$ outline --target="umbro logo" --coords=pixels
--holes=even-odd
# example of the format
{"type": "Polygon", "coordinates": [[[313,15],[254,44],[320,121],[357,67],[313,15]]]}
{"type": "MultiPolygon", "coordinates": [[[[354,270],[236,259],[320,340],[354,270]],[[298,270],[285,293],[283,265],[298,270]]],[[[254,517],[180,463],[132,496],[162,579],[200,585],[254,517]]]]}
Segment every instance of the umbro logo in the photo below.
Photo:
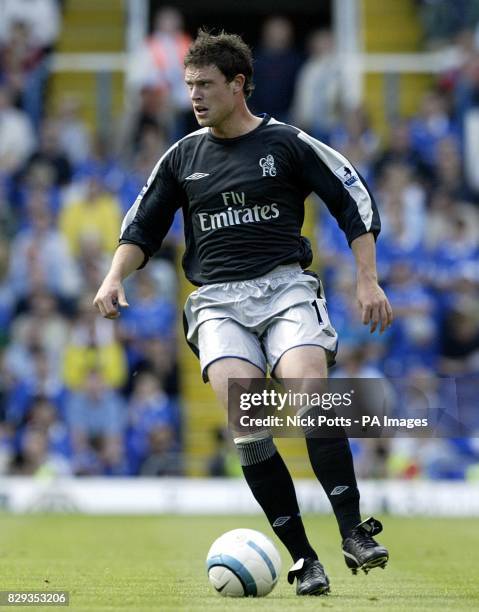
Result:
{"type": "Polygon", "coordinates": [[[281,516],[276,519],[273,524],[272,527],[280,527],[282,526],[290,520],[291,516],[281,516]]]}
{"type": "Polygon", "coordinates": [[[209,173],[204,173],[196,172],[198,173],[194,173],[185,178],[185,180],[198,180],[206,177],[210,175],[209,173]]]}
{"type": "Polygon", "coordinates": [[[344,486],[344,485],[342,486],[337,486],[332,490],[330,494],[331,496],[335,495],[339,495],[345,491],[350,487],[348,486],[344,486]]]}

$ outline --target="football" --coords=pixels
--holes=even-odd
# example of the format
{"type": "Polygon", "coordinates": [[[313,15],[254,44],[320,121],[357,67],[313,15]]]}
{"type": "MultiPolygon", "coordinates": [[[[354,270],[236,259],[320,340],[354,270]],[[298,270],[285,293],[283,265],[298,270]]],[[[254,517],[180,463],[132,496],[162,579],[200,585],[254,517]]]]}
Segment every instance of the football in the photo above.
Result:
{"type": "Polygon", "coordinates": [[[273,589],[278,581],[281,570],[281,560],[279,552],[271,540],[260,532],[250,529],[236,529],[225,533],[213,543],[208,553],[206,562],[209,581],[218,593],[223,596],[236,597],[262,597],[268,595],[273,589]]]}

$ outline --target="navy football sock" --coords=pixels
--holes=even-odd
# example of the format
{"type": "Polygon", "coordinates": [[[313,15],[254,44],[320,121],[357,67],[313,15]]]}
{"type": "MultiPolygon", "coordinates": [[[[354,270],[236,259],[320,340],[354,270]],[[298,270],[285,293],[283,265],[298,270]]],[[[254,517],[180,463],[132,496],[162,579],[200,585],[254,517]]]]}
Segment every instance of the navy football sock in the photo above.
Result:
{"type": "Polygon", "coordinates": [[[314,472],[325,491],[332,506],[343,539],[348,536],[352,528],[361,522],[359,503],[360,496],[355,475],[352,455],[347,437],[335,438],[329,438],[310,437],[306,434],[306,442],[311,464],[314,472]]]}
{"type": "Polygon", "coordinates": [[[286,466],[280,454],[275,450],[273,455],[268,458],[257,463],[242,466],[243,472],[247,482],[255,498],[265,513],[275,533],[288,550],[295,562],[301,558],[312,558],[317,559],[317,555],[308,541],[300,514],[293,482],[286,466]]]}

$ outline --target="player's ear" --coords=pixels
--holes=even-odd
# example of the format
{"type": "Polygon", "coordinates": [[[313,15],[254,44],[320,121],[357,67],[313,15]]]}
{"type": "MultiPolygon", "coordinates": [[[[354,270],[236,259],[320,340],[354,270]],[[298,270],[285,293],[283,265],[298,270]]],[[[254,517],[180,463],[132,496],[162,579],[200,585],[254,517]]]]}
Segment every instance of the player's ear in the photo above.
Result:
{"type": "Polygon", "coordinates": [[[233,93],[236,94],[242,91],[244,86],[245,81],[245,77],[243,74],[239,74],[234,77],[232,82],[233,86],[233,93]]]}

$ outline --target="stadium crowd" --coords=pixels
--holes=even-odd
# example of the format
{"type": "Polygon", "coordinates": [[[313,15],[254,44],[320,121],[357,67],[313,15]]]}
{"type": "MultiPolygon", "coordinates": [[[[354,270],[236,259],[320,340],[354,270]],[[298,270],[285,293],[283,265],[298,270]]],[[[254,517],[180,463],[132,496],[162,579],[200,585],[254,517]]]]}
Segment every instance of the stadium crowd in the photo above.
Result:
{"type": "MultiPolygon", "coordinates": [[[[101,318],[91,304],[116,246],[121,221],[160,156],[174,140],[195,128],[182,82],[181,60],[190,39],[184,31],[181,15],[173,9],[162,9],[144,46],[132,55],[128,81],[128,108],[114,139],[92,133],[82,120],[78,100],[66,96],[52,112],[46,113],[45,93],[51,54],[60,25],[61,14],[55,0],[36,2],[51,13],[49,30],[37,27],[15,12],[0,30],[0,474],[29,475],[182,475],[181,431],[182,415],[176,353],[178,316],[176,252],[182,241],[181,219],[176,221],[163,247],[148,266],[126,282],[130,306],[115,323],[101,318]]],[[[291,22],[279,17],[266,20],[262,38],[255,50],[256,88],[251,100],[251,109],[297,125],[342,152],[358,169],[376,196],[384,227],[377,246],[380,275],[395,312],[395,325],[382,336],[370,336],[357,317],[353,261],[349,249],[334,220],[319,207],[316,247],[332,320],[340,335],[340,352],[335,375],[354,377],[399,377],[412,383],[403,407],[411,411],[424,398],[433,403],[440,393],[439,377],[456,377],[457,392],[467,399],[479,372],[479,192],[465,170],[465,143],[469,114],[479,107],[479,46],[474,35],[456,31],[445,41],[463,54],[459,67],[440,76],[423,98],[415,117],[397,117],[386,140],[374,132],[365,109],[342,106],[341,73],[330,31],[313,31],[304,50],[297,46],[291,22]]],[[[479,445],[472,435],[420,440],[408,438],[354,441],[359,476],[385,476],[447,478],[478,477],[479,445]]],[[[218,432],[220,447],[211,474],[228,474],[224,437],[218,432]]]]}

